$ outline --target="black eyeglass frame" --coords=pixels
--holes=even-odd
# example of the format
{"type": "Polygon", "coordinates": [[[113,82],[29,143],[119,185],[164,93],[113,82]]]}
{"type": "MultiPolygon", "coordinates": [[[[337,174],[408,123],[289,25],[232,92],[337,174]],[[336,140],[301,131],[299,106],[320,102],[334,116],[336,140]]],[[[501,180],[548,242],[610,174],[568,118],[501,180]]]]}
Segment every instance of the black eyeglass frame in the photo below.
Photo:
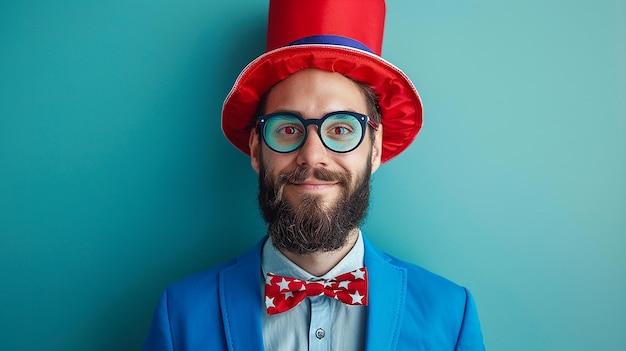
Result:
{"type": "Polygon", "coordinates": [[[308,126],[313,125],[317,126],[317,133],[320,140],[326,149],[338,153],[347,153],[352,151],[359,147],[365,137],[367,125],[371,126],[376,132],[379,129],[379,124],[366,115],[351,111],[333,111],[318,119],[306,119],[296,113],[290,112],[278,112],[257,116],[257,128],[265,144],[272,150],[278,153],[289,153],[298,150],[306,141],[308,137],[308,126]],[[321,133],[321,126],[328,118],[337,115],[349,115],[355,117],[360,123],[362,132],[360,139],[354,147],[345,151],[338,151],[329,147],[324,140],[321,133]],[[283,151],[277,150],[267,143],[265,136],[265,125],[268,120],[276,116],[290,116],[299,120],[302,124],[304,128],[304,135],[300,143],[294,148],[288,151],[283,151]]]}

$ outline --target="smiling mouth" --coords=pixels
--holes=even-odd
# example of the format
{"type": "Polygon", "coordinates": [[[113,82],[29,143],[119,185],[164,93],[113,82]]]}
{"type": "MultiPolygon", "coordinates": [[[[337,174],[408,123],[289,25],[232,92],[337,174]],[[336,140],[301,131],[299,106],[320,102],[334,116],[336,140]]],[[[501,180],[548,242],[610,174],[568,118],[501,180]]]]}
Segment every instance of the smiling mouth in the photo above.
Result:
{"type": "Polygon", "coordinates": [[[303,183],[289,183],[290,185],[299,186],[330,186],[337,185],[340,183],[332,182],[334,183],[318,182],[307,182],[303,183]]]}
{"type": "Polygon", "coordinates": [[[288,185],[290,185],[300,189],[311,190],[321,190],[331,188],[335,186],[340,185],[340,183],[336,182],[331,183],[325,182],[305,182],[299,183],[293,182],[289,182],[288,185]]]}

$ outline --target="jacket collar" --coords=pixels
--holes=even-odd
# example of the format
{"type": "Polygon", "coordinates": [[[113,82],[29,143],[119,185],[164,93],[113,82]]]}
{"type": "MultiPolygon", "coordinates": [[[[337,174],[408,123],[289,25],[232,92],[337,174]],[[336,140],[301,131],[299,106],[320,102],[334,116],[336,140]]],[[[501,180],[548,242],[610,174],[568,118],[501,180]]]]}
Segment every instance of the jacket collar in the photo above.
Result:
{"type": "Polygon", "coordinates": [[[406,269],[395,265],[390,262],[390,257],[379,250],[364,236],[365,252],[365,265],[368,271],[369,281],[368,314],[366,330],[366,350],[395,350],[397,344],[399,331],[404,312],[407,284],[406,269]]]}
{"type": "MultiPolygon", "coordinates": [[[[263,237],[254,248],[236,259],[236,263],[221,271],[219,277],[219,285],[220,303],[223,319],[224,328],[229,350],[263,350],[261,318],[263,311],[262,295],[261,250],[268,237],[263,237]]],[[[396,348],[399,331],[398,327],[402,320],[406,295],[406,270],[391,263],[389,257],[380,251],[363,235],[365,254],[365,265],[368,269],[369,281],[369,301],[367,322],[366,345],[366,350],[392,350],[396,348]]]]}
{"type": "Polygon", "coordinates": [[[219,277],[219,285],[220,305],[222,313],[225,334],[229,350],[264,350],[261,325],[262,303],[262,294],[261,287],[262,283],[261,262],[261,248],[268,237],[264,237],[254,248],[236,259],[236,263],[221,271],[219,277]]]}

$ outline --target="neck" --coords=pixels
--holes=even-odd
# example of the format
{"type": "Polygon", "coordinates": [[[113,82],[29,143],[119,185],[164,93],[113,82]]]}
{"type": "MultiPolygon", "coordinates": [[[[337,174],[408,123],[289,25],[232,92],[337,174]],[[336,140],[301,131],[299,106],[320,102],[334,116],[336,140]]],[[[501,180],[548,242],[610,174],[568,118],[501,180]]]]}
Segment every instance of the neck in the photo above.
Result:
{"type": "Polygon", "coordinates": [[[337,250],[328,252],[315,252],[307,254],[297,254],[281,249],[280,250],[288,259],[309,273],[317,277],[322,276],[327,273],[339,263],[350,251],[354,246],[358,237],[359,229],[357,228],[350,233],[346,245],[337,250]]]}

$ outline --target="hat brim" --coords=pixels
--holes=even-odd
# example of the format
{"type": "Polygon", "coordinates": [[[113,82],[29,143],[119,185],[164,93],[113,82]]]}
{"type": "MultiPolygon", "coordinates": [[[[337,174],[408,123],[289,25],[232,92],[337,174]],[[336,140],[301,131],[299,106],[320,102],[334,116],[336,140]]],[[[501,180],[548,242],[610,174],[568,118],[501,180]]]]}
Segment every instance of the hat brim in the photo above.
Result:
{"type": "Polygon", "coordinates": [[[268,89],[297,71],[308,68],[314,68],[340,73],[359,82],[370,85],[379,98],[383,129],[383,148],[381,158],[383,163],[396,156],[411,144],[422,126],[422,102],[416,89],[410,80],[401,70],[379,56],[365,51],[337,45],[312,44],[281,47],[263,54],[246,66],[237,79],[225,100],[222,111],[222,129],[229,142],[249,156],[249,129],[261,98],[268,89]]]}

